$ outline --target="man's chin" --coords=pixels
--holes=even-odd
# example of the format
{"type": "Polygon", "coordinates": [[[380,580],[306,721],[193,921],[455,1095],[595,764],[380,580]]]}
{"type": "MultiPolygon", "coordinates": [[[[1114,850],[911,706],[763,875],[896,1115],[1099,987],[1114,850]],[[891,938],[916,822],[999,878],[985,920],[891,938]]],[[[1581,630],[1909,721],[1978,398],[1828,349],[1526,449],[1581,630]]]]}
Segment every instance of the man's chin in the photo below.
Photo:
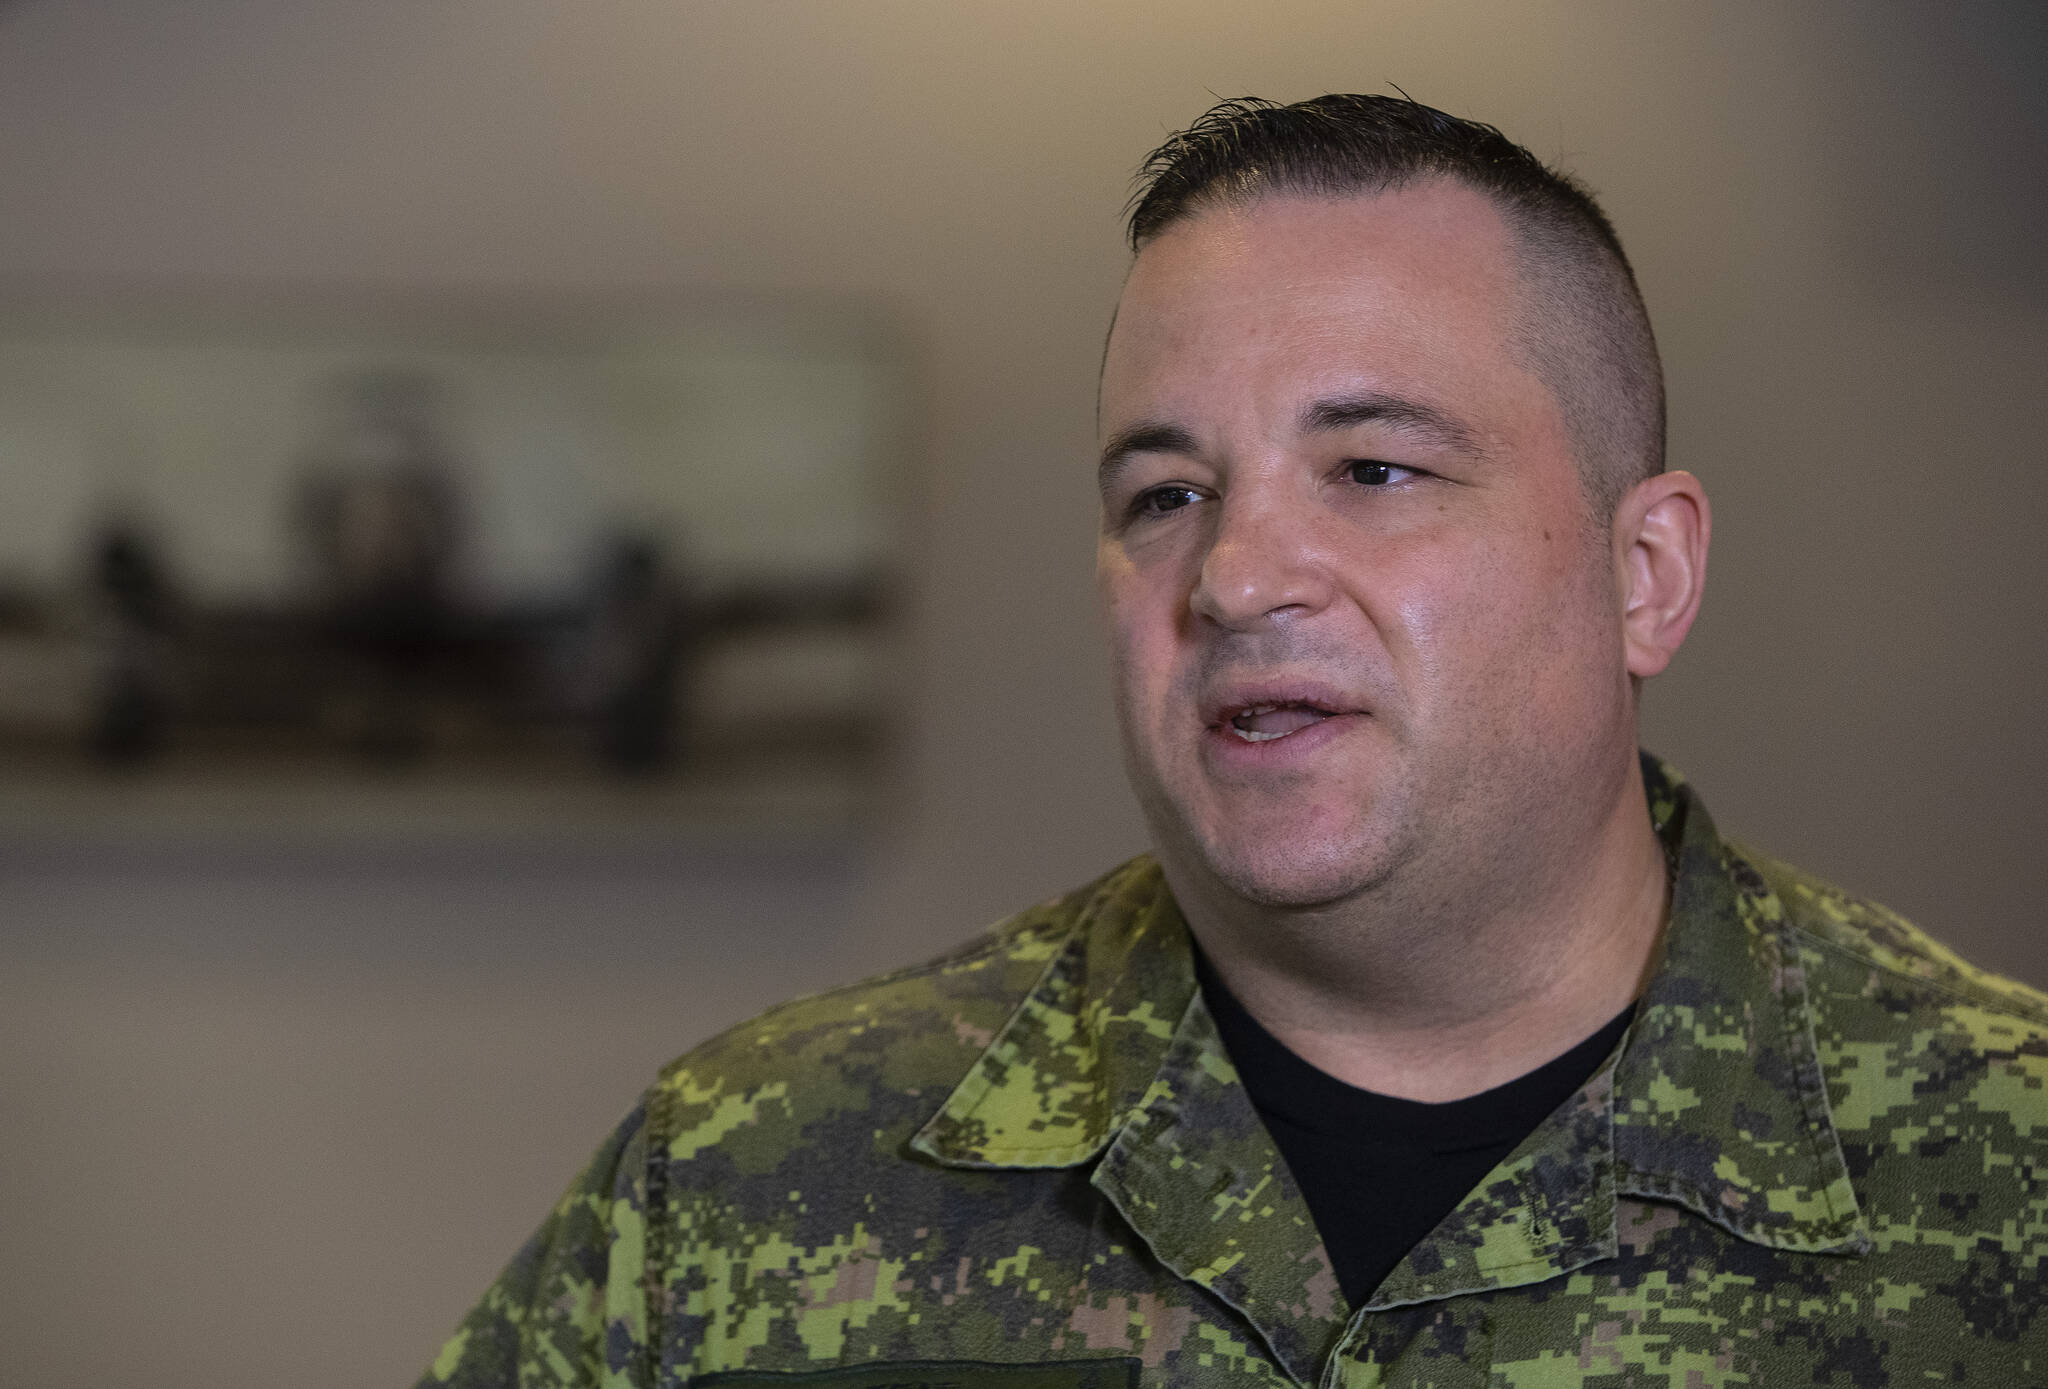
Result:
{"type": "Polygon", "coordinates": [[[1326,841],[1254,845],[1204,845],[1201,855],[1206,873],[1227,891],[1251,905],[1267,909],[1304,911],[1336,905],[1371,892],[1386,879],[1388,864],[1386,846],[1362,840],[1336,842],[1326,841]]]}
{"type": "Polygon", "coordinates": [[[1132,776],[1157,850],[1176,880],[1196,892],[1198,880],[1249,905],[1272,910],[1308,910],[1353,899],[1380,886],[1413,846],[1404,815],[1395,809],[1404,799],[1354,783],[1336,791],[1313,785],[1297,787],[1293,797],[1269,796],[1254,799],[1214,794],[1171,797],[1157,778],[1132,776]]]}

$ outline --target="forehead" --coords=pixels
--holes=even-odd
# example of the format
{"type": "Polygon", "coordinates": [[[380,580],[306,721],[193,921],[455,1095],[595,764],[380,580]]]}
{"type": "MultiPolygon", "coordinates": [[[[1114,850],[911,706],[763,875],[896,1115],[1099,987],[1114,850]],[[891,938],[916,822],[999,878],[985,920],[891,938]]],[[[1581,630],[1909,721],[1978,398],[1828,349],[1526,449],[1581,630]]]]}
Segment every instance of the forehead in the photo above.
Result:
{"type": "Polygon", "coordinates": [[[1522,374],[1508,352],[1518,288],[1511,233],[1487,196],[1446,180],[1381,193],[1338,198],[1270,196],[1244,206],[1214,206],[1169,227],[1139,254],[1127,280],[1103,367],[1104,414],[1121,403],[1148,409],[1176,406],[1175,395],[1212,399],[1220,376],[1234,387],[1292,381],[1305,391],[1346,385],[1460,390],[1522,374]]]}

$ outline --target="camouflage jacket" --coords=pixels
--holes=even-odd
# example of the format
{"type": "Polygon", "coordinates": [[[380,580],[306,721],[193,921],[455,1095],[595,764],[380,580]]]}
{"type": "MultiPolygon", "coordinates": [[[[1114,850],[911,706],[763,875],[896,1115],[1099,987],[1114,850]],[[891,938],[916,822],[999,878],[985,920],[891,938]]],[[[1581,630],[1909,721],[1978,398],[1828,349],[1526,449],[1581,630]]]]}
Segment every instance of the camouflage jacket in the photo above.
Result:
{"type": "Polygon", "coordinates": [[[878,1385],[1013,1389],[1180,1384],[1411,1386],[2048,1385],[2048,998],[1970,968],[1894,914],[1726,843],[1675,775],[1652,771],[1652,803],[1677,865],[1667,954],[1616,1054],[1482,1182],[1359,1308],[1346,1305],[1304,1203],[1238,1081],[1196,988],[1185,925],[1154,864],[1141,858],[933,963],[776,1009],[686,1055],[664,1072],[441,1352],[426,1386],[878,1385]]]}

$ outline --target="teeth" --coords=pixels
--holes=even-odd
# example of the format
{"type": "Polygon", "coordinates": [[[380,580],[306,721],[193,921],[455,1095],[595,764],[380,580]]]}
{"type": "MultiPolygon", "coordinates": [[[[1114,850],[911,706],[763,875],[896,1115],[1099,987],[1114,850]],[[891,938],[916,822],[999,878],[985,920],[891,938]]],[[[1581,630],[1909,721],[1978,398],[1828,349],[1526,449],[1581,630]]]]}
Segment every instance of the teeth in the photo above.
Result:
{"type": "Polygon", "coordinates": [[[1329,716],[1327,712],[1310,705],[1289,703],[1263,703],[1245,707],[1228,720],[1231,730],[1241,739],[1248,742],[1268,741],[1288,736],[1329,716]]]}

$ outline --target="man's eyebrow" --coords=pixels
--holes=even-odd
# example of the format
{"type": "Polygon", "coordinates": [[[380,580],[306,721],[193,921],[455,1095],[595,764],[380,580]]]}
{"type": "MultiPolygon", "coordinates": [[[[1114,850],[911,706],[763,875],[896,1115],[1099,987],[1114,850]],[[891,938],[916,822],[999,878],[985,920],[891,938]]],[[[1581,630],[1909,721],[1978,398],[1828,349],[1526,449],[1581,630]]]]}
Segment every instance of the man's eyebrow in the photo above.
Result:
{"type": "MultiPolygon", "coordinates": [[[[1320,399],[1303,407],[1296,426],[1303,433],[1328,433],[1369,424],[1383,425],[1476,456],[1485,453],[1469,427],[1433,406],[1400,397],[1368,392],[1320,399]]],[[[1149,453],[1194,454],[1200,450],[1194,435],[1184,426],[1158,421],[1141,421],[1117,431],[1104,446],[1098,466],[1098,486],[1107,492],[1136,456],[1149,453]]]]}
{"type": "Polygon", "coordinates": [[[1193,454],[1198,448],[1194,435],[1182,426],[1153,421],[1136,423],[1116,432],[1105,445],[1098,466],[1098,486],[1107,492],[1135,456],[1147,453],[1170,453],[1193,454]]]}
{"type": "Polygon", "coordinates": [[[1457,450],[1476,455],[1483,452],[1473,432],[1462,423],[1434,407],[1411,400],[1371,392],[1321,399],[1303,407],[1297,424],[1302,433],[1332,432],[1369,424],[1381,424],[1457,450]]]}

